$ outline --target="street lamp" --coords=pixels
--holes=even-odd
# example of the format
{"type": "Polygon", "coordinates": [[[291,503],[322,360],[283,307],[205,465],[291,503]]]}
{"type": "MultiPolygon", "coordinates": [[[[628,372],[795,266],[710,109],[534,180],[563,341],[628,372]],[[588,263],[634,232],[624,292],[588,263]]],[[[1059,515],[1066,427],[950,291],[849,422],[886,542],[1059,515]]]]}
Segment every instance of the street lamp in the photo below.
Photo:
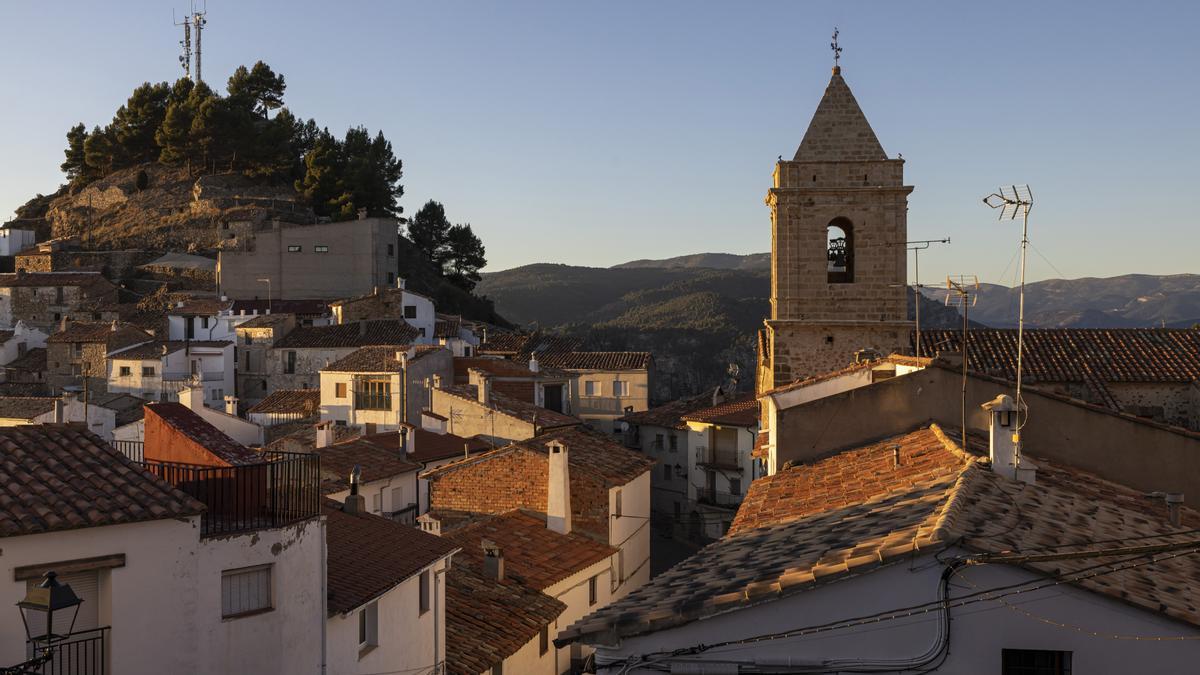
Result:
{"type": "Polygon", "coordinates": [[[38,644],[42,642],[41,653],[28,661],[8,668],[0,668],[0,673],[9,674],[28,673],[53,659],[52,643],[65,639],[72,633],[82,601],[68,584],[58,583],[56,572],[48,571],[40,584],[28,590],[25,599],[17,603],[22,619],[28,641],[34,645],[36,652],[38,644]],[[70,616],[70,623],[65,634],[61,635],[54,633],[55,618],[65,614],[70,616]],[[40,633],[40,626],[44,626],[44,633],[40,633]]]}

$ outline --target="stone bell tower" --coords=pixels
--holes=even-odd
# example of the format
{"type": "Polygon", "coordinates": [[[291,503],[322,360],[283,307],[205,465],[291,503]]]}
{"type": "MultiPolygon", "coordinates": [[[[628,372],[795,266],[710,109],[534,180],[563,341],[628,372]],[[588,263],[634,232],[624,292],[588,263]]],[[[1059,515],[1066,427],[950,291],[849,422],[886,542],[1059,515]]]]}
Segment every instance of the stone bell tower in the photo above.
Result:
{"type": "Polygon", "coordinates": [[[837,66],[792,161],[778,161],[766,200],[771,212],[772,232],[771,314],[759,336],[759,368],[757,382],[760,391],[848,366],[865,350],[885,354],[906,350],[911,323],[907,318],[906,225],[907,199],[913,187],[903,185],[904,160],[888,158],[837,66]]]}

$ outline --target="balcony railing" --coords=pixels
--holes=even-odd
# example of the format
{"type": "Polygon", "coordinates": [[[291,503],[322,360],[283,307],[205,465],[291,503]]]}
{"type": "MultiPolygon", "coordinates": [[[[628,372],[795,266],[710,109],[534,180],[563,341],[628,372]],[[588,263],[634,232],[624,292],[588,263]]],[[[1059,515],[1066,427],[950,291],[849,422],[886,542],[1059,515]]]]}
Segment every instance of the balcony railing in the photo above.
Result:
{"type": "Polygon", "coordinates": [[[701,466],[705,466],[724,469],[741,471],[742,469],[738,452],[734,449],[720,448],[711,448],[704,446],[700,446],[696,448],[696,463],[701,466]]]}
{"type": "Polygon", "coordinates": [[[415,526],[418,508],[418,504],[412,504],[400,510],[386,513],[384,515],[392,520],[406,525],[415,526]]]}
{"type": "Polygon", "coordinates": [[[136,462],[142,462],[144,459],[144,442],[131,440],[114,440],[109,444],[115,449],[123,454],[128,458],[136,462]]]}
{"type": "MultiPolygon", "coordinates": [[[[110,627],[102,627],[95,629],[70,633],[65,639],[55,642],[51,648],[53,654],[51,660],[33,672],[43,675],[108,675],[106,649],[110,627]]],[[[31,642],[27,642],[27,658],[33,658],[40,650],[41,645],[36,646],[31,642]]]]}
{"type": "Polygon", "coordinates": [[[160,462],[140,462],[146,469],[208,506],[201,518],[201,536],[214,536],[283,526],[319,515],[321,503],[319,455],[312,453],[265,452],[261,463],[224,467],[216,467],[160,462]]]}
{"type": "Polygon", "coordinates": [[[579,403],[579,414],[586,414],[591,413],[596,414],[619,414],[623,412],[624,408],[624,397],[585,396],[580,396],[579,403]]]}
{"type": "Polygon", "coordinates": [[[359,410],[384,410],[388,411],[392,410],[392,397],[390,393],[377,393],[373,392],[355,391],[354,397],[355,408],[359,410]]]}
{"type": "Polygon", "coordinates": [[[720,507],[735,508],[740,505],[742,499],[742,495],[737,495],[725,492],[722,492],[707,488],[696,488],[697,502],[708,505],[720,507]]]}
{"type": "Polygon", "coordinates": [[[222,371],[214,371],[194,373],[183,371],[163,371],[161,378],[164,381],[180,382],[183,381],[190,381],[197,379],[202,382],[210,382],[221,381],[225,379],[225,373],[222,371]]]}

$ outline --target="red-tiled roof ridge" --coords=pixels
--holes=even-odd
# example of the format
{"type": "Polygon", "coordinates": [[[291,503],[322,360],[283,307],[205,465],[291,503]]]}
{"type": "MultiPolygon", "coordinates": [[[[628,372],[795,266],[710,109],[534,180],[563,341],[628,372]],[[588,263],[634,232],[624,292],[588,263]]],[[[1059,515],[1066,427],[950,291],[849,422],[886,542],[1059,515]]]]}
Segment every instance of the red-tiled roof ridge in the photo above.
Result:
{"type": "Polygon", "coordinates": [[[414,361],[435,352],[446,349],[438,345],[417,344],[419,345],[377,345],[362,347],[321,369],[322,372],[401,372],[402,364],[396,357],[399,352],[405,352],[411,349],[413,354],[412,359],[414,361]]]}
{"type": "Polygon", "coordinates": [[[272,413],[287,414],[295,413],[307,416],[319,414],[320,400],[320,389],[278,389],[272,392],[266,397],[247,410],[247,414],[256,413],[268,414],[272,413]]]}
{"type": "MultiPolygon", "coordinates": [[[[582,420],[535,405],[494,390],[491,393],[491,408],[502,414],[531,423],[536,419],[538,429],[545,429],[578,425],[582,424],[582,420]]],[[[479,403],[476,385],[451,385],[442,387],[439,391],[463,400],[473,402],[481,406],[485,404],[479,403]]]]}
{"type": "Polygon", "coordinates": [[[687,428],[682,416],[694,411],[702,409],[712,405],[714,391],[710,391],[679,399],[644,411],[626,413],[620,420],[633,424],[655,426],[683,430],[687,428]]]}
{"type": "Polygon", "coordinates": [[[311,451],[321,456],[321,471],[327,492],[336,492],[349,488],[349,475],[355,466],[360,467],[362,480],[365,483],[384,479],[414,471],[420,470],[421,466],[401,453],[398,448],[391,450],[369,441],[361,436],[355,436],[311,451]]]}
{"type": "Polygon", "coordinates": [[[789,382],[763,392],[758,396],[762,397],[812,385],[866,369],[871,369],[887,363],[912,366],[923,368],[931,364],[934,359],[927,357],[917,357],[898,354],[892,354],[884,357],[854,364],[842,368],[789,382]]]}
{"type": "Polygon", "coordinates": [[[259,453],[237,442],[196,413],[179,402],[150,402],[143,407],[148,414],[153,414],[214,455],[232,465],[256,464],[263,461],[259,453]]]}
{"type": "Polygon", "coordinates": [[[690,412],[682,416],[683,421],[692,421],[706,423],[748,427],[758,425],[760,409],[757,396],[752,392],[738,394],[721,403],[690,412]]]}

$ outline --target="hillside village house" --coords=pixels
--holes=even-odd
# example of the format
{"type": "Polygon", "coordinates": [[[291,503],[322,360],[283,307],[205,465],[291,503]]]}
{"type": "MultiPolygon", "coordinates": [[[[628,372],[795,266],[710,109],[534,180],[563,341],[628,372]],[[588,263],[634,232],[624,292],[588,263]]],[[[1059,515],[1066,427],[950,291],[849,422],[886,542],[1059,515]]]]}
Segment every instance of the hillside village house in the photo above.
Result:
{"type": "MultiPolygon", "coordinates": [[[[278,389],[292,389],[319,388],[321,369],[349,355],[359,348],[369,346],[383,346],[406,347],[420,341],[417,330],[402,320],[387,319],[326,326],[297,326],[267,347],[263,365],[266,372],[264,395],[278,389]]],[[[243,332],[239,326],[239,336],[243,332]]]]}
{"type": "MultiPolygon", "coordinates": [[[[1,471],[0,482],[21,493],[0,507],[0,541],[2,545],[0,599],[11,608],[51,570],[84,600],[70,635],[55,647],[55,672],[148,673],[170,672],[212,674],[246,672],[286,674],[317,671],[321,665],[324,615],[325,524],[313,484],[302,481],[310,460],[276,456],[276,471],[295,469],[296,482],[278,487],[293,498],[287,511],[277,509],[259,478],[267,473],[263,461],[215,469],[147,462],[151,473],[179,482],[177,487],[156,478],[88,433],[62,425],[0,429],[0,442],[10,460],[1,471]],[[239,490],[262,509],[251,519],[244,503],[223,502],[209,486],[215,480],[239,490]]],[[[0,663],[16,664],[29,657],[20,618],[15,610],[0,615],[0,663]]]]}
{"type": "Polygon", "coordinates": [[[85,377],[90,391],[105,392],[108,385],[108,355],[112,352],[150,343],[154,336],[130,324],[62,321],[59,330],[47,337],[47,382],[54,392],[70,387],[82,388],[85,377]]]}
{"type": "MultiPolygon", "coordinates": [[[[403,453],[404,459],[420,465],[422,471],[438,468],[452,462],[468,458],[478,453],[493,449],[489,442],[475,438],[468,438],[448,433],[445,419],[429,411],[424,411],[421,417],[422,426],[403,424],[397,432],[378,433],[361,437],[361,441],[392,453],[403,453]]],[[[426,513],[429,509],[429,481],[419,477],[417,481],[418,501],[417,515],[426,513]]]]}
{"type": "Polygon", "coordinates": [[[70,392],[60,397],[32,397],[0,396],[0,427],[62,423],[74,423],[110,443],[114,441],[114,433],[117,428],[134,423],[141,418],[143,400],[123,394],[97,394],[89,397],[86,404],[80,395],[70,392]]]}
{"type": "Polygon", "coordinates": [[[463,357],[454,359],[454,385],[478,385],[482,377],[487,377],[490,383],[491,390],[552,411],[569,415],[579,407],[579,398],[575,375],[563,370],[544,368],[535,357],[526,362],[520,362],[490,357],[463,357]]]}
{"type": "Polygon", "coordinates": [[[473,357],[480,344],[480,338],[474,329],[460,316],[438,314],[434,329],[434,339],[436,344],[446,347],[456,358],[473,357]]]}
{"type": "Polygon", "coordinates": [[[51,393],[47,381],[47,351],[45,347],[28,349],[23,356],[16,357],[3,366],[3,390],[8,394],[47,395],[51,393]]]}
{"type": "MultiPolygon", "coordinates": [[[[578,426],[552,432],[422,473],[430,482],[430,512],[421,518],[426,528],[454,539],[463,547],[462,555],[492,566],[485,558],[503,558],[499,564],[530,588],[541,591],[567,605],[553,627],[555,633],[591,609],[628,593],[649,580],[649,474],[653,462],[616,444],[602,434],[578,426]]],[[[554,654],[556,673],[564,672],[585,655],[579,648],[548,651],[554,654]]]]}
{"type": "MultiPolygon", "coordinates": [[[[10,227],[0,227],[0,257],[11,258],[17,253],[35,244],[36,234],[35,230],[10,227]]],[[[13,269],[11,261],[5,266],[9,270],[13,269]]]]}
{"type": "Polygon", "coordinates": [[[251,318],[268,314],[290,314],[295,316],[298,326],[325,326],[334,323],[332,314],[327,300],[319,299],[281,299],[273,297],[269,299],[262,295],[256,293],[252,299],[235,299],[230,311],[233,316],[251,318]]]}
{"type": "Polygon", "coordinates": [[[453,357],[447,349],[432,345],[363,347],[320,369],[320,415],[322,420],[363,428],[366,434],[399,429],[400,424],[419,424],[421,411],[428,403],[427,383],[435,376],[448,379],[453,373],[453,357]]]}
{"type": "Polygon", "coordinates": [[[423,295],[405,289],[401,278],[398,287],[390,288],[375,287],[369,294],[332,301],[329,306],[333,314],[334,322],[340,324],[382,318],[402,319],[417,329],[420,337],[430,339],[434,337],[437,318],[433,300],[423,295]]]}
{"type": "Polygon", "coordinates": [[[359,220],[304,225],[275,222],[273,227],[252,231],[247,246],[238,250],[222,250],[219,254],[217,271],[219,291],[229,297],[244,298],[264,297],[268,292],[278,299],[319,299],[332,300],[369,294],[375,287],[390,287],[396,284],[398,268],[397,255],[399,223],[392,218],[364,218],[359,220]],[[260,279],[269,279],[272,287],[268,290],[260,279]]]}
{"type": "Polygon", "coordinates": [[[268,363],[272,355],[271,349],[273,345],[293,330],[297,324],[296,316],[292,314],[272,314],[255,316],[235,326],[236,342],[235,352],[238,360],[236,367],[237,389],[239,397],[244,404],[252,407],[275,391],[286,387],[271,387],[268,381],[268,363]]]}
{"type": "Polygon", "coordinates": [[[343,501],[351,492],[351,475],[358,471],[357,493],[365,499],[364,511],[408,525],[415,525],[419,507],[417,475],[423,469],[420,463],[410,460],[403,449],[396,447],[388,448],[357,437],[336,441],[331,424],[325,422],[317,425],[313,452],[321,458],[322,492],[326,497],[335,501],[343,501]]]}
{"type": "Polygon", "coordinates": [[[19,358],[24,356],[32,349],[45,348],[48,334],[38,329],[29,327],[22,321],[18,321],[12,330],[0,330],[0,365],[7,365],[19,358]]]}
{"type": "Polygon", "coordinates": [[[465,385],[442,385],[437,379],[430,391],[430,411],[446,420],[449,432],[462,436],[483,438],[496,445],[528,439],[550,430],[581,425],[580,420],[492,390],[491,377],[482,371],[473,371],[473,378],[479,384],[465,385]]]}
{"type": "Polygon", "coordinates": [[[698,528],[705,539],[718,539],[727,529],[750,484],[764,473],[761,463],[752,456],[758,435],[759,419],[759,403],[753,394],[742,394],[712,406],[686,413],[681,417],[687,428],[687,487],[691,510],[688,515],[688,527],[694,533],[698,528]]]}
{"type": "Polygon", "coordinates": [[[277,390],[249,408],[246,412],[247,419],[263,427],[269,427],[309,419],[315,422],[319,419],[320,401],[320,390],[314,389],[300,390],[277,390]]]}
{"type": "Polygon", "coordinates": [[[192,383],[198,383],[203,391],[204,405],[222,410],[225,406],[225,396],[234,393],[234,343],[225,340],[211,341],[151,341],[130,347],[115,349],[108,354],[108,392],[127,393],[149,400],[168,401],[178,400],[182,389],[192,383]]]}
{"type": "Polygon", "coordinates": [[[0,327],[13,327],[17,321],[23,321],[30,327],[48,331],[57,327],[63,319],[89,321],[109,321],[117,318],[111,310],[118,302],[118,288],[97,272],[20,272],[0,275],[0,327]]]}
{"type": "Polygon", "coordinates": [[[178,301],[167,313],[168,340],[193,340],[212,341],[223,340],[234,341],[236,324],[248,317],[232,314],[233,301],[224,298],[192,298],[178,301]]]}

